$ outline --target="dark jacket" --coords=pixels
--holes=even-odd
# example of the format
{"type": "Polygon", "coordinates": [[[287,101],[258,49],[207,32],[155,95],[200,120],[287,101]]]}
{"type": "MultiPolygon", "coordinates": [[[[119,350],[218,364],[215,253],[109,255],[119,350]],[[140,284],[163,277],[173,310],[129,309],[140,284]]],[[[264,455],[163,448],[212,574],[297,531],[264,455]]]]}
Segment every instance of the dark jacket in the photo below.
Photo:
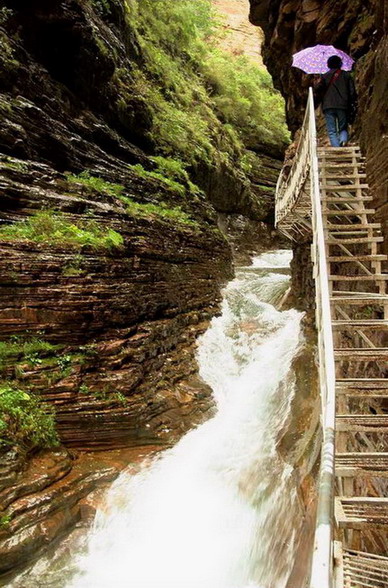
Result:
{"type": "Polygon", "coordinates": [[[337,71],[332,69],[322,76],[320,86],[324,88],[324,95],[322,103],[322,109],[323,111],[334,108],[335,109],[347,110],[350,105],[356,98],[356,91],[352,76],[348,71],[341,70],[338,78],[330,85],[330,81],[335,73],[337,71]]]}

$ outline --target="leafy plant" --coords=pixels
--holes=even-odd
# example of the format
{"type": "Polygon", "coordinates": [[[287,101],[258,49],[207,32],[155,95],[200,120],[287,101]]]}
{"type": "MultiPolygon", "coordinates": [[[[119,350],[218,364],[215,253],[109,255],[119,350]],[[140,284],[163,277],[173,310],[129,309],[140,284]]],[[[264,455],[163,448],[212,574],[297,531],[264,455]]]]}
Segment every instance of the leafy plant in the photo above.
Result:
{"type": "Polygon", "coordinates": [[[9,18],[13,15],[13,11],[10,9],[5,7],[1,7],[3,8],[0,8],[0,25],[2,25],[6,23],[9,18]]]}
{"type": "Polygon", "coordinates": [[[62,355],[57,358],[57,362],[58,366],[62,372],[67,372],[70,367],[71,367],[73,357],[69,354],[65,355],[62,355]]]}
{"type": "Polygon", "coordinates": [[[106,194],[117,197],[123,194],[124,188],[122,185],[110,182],[104,180],[98,176],[93,175],[87,170],[86,170],[77,175],[69,173],[65,174],[68,182],[72,184],[81,184],[86,187],[97,191],[101,193],[106,194]]]}
{"type": "Polygon", "coordinates": [[[120,392],[116,391],[112,391],[108,385],[102,390],[96,390],[92,392],[94,396],[97,400],[108,401],[112,401],[120,404],[124,406],[129,402],[125,395],[120,392]]]}
{"type": "Polygon", "coordinates": [[[5,514],[5,515],[0,516],[0,530],[2,530],[7,529],[11,521],[11,517],[9,514],[5,514]]]}
{"type": "Polygon", "coordinates": [[[90,389],[87,385],[83,384],[79,387],[79,391],[81,394],[85,394],[85,395],[90,393],[90,389]]]}
{"type": "Polygon", "coordinates": [[[37,213],[25,220],[16,222],[12,224],[0,227],[0,240],[11,241],[18,241],[23,240],[55,246],[67,246],[78,249],[84,246],[90,246],[96,249],[106,249],[110,250],[122,247],[124,242],[122,236],[111,228],[106,228],[99,225],[96,221],[90,220],[85,221],[81,220],[78,224],[71,223],[61,214],[57,212],[49,210],[45,210],[37,213]]]}
{"type": "Polygon", "coordinates": [[[19,445],[27,449],[56,447],[59,443],[55,427],[54,412],[52,408],[39,401],[37,397],[32,394],[3,383],[0,387],[0,446],[11,446],[15,444],[19,445]]]}
{"type": "Polygon", "coordinates": [[[143,204],[138,203],[128,197],[121,197],[122,202],[126,205],[128,213],[135,216],[146,216],[144,217],[155,216],[173,220],[193,227],[197,227],[198,223],[190,218],[179,206],[171,208],[162,203],[158,204],[149,203],[143,204]]]}
{"type": "Polygon", "coordinates": [[[109,0],[92,0],[92,3],[94,6],[99,15],[103,17],[106,17],[111,15],[111,8],[109,2],[109,0]]]}

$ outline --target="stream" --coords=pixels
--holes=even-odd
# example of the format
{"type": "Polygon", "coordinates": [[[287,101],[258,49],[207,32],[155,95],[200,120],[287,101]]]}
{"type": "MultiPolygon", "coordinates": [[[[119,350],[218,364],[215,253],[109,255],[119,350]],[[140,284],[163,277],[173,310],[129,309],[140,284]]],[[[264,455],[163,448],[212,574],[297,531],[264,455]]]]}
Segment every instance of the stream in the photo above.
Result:
{"type": "Polygon", "coordinates": [[[164,452],[134,476],[123,472],[108,491],[104,508],[98,512],[84,552],[73,558],[71,568],[59,584],[40,584],[73,588],[285,588],[294,563],[302,518],[292,466],[282,459],[277,450],[277,444],[290,414],[291,402],[295,393],[295,376],[291,364],[304,342],[300,326],[302,314],[294,310],[280,311],[275,308],[289,286],[290,251],[281,250],[262,254],[254,259],[252,266],[238,269],[235,278],[224,290],[222,315],[213,320],[209,329],[199,340],[198,355],[201,376],[213,389],[217,410],[213,418],[185,435],[175,447],[164,452]]]}

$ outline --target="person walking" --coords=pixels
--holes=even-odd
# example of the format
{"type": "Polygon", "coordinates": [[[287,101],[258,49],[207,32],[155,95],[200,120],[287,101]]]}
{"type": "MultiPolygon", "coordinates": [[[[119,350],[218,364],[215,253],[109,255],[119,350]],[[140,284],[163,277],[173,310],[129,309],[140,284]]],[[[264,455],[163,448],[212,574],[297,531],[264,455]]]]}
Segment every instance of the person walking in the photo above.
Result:
{"type": "Polygon", "coordinates": [[[323,94],[322,103],[322,110],[326,121],[326,125],[329,138],[332,147],[342,147],[346,146],[348,139],[348,124],[354,123],[354,117],[357,97],[354,83],[350,72],[342,70],[343,61],[338,55],[333,55],[328,59],[327,64],[329,71],[323,75],[317,87],[317,91],[323,94]]]}

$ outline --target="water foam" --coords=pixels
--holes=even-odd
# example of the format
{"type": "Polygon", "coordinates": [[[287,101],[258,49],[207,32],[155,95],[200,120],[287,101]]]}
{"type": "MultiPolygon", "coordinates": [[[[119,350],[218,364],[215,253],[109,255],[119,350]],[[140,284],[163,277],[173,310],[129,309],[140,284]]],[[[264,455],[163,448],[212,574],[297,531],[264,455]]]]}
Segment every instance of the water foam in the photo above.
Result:
{"type": "MultiPolygon", "coordinates": [[[[297,526],[296,490],[292,475],[292,468],[279,457],[275,447],[288,416],[295,386],[292,362],[301,344],[300,313],[293,310],[278,312],[271,303],[280,288],[287,289],[289,277],[281,274],[262,275],[242,270],[225,290],[222,315],[214,320],[199,342],[198,357],[201,375],[212,387],[218,408],[216,416],[188,434],[172,449],[166,452],[149,467],[132,478],[125,471],[109,490],[106,508],[98,513],[89,541],[87,554],[79,557],[77,575],[67,584],[68,588],[247,588],[284,588],[293,561],[297,526]]],[[[255,267],[285,268],[289,261],[289,252],[280,251],[262,255],[253,262],[255,267]]]]}

